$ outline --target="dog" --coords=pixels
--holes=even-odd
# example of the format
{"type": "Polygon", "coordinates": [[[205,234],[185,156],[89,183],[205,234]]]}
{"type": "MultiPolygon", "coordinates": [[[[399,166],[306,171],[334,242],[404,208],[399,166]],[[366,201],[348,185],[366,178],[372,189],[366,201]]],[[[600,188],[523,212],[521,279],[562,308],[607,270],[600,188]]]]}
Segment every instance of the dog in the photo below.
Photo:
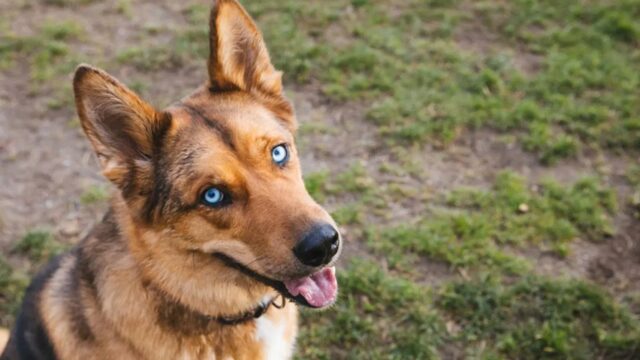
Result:
{"type": "Polygon", "coordinates": [[[257,25],[236,0],[214,0],[210,21],[210,54],[207,62],[208,78],[194,93],[159,112],[106,72],[83,64],[76,69],[73,84],[77,109],[83,130],[95,152],[103,175],[114,185],[111,206],[101,222],[76,246],[53,260],[31,281],[2,359],[290,359],[297,334],[297,305],[323,309],[335,303],[338,289],[334,265],[341,252],[343,241],[331,216],[311,198],[305,189],[294,139],[296,121],[292,105],[283,94],[281,73],[274,68],[257,25]]]}

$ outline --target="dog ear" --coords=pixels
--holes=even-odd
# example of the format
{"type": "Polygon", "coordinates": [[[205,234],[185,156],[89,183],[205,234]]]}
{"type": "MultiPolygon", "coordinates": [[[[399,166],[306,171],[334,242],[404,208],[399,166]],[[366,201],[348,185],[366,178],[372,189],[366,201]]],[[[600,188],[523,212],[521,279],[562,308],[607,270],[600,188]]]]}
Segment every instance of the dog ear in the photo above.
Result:
{"type": "Polygon", "coordinates": [[[256,91],[272,96],[281,96],[282,90],[282,73],[276,70],[271,63],[269,55],[261,34],[257,26],[246,11],[236,0],[216,0],[213,4],[210,21],[210,54],[208,62],[208,68],[211,86],[213,90],[241,90],[249,92],[256,91]]]}
{"type": "Polygon", "coordinates": [[[291,105],[282,92],[282,73],[275,69],[270,60],[269,54],[259,29],[245,9],[235,0],[214,0],[210,20],[210,53],[208,61],[209,84],[212,91],[240,90],[251,93],[261,99],[266,106],[270,108],[291,132],[295,132],[297,126],[291,105]]]}
{"type": "Polygon", "coordinates": [[[89,139],[98,158],[104,175],[122,190],[131,185],[132,172],[136,174],[137,180],[141,180],[150,175],[151,160],[153,156],[154,139],[166,132],[170,125],[171,119],[169,115],[157,112],[154,108],[142,100],[134,93],[108,74],[98,69],[86,65],[82,65],[77,68],[74,78],[74,90],[77,109],[83,130],[89,139]]]}

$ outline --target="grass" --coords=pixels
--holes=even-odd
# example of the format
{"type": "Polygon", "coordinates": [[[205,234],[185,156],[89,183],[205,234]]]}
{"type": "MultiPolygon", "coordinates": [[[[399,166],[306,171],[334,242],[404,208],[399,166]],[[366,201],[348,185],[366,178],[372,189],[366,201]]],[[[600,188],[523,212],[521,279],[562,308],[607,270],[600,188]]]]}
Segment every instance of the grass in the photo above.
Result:
{"type": "Polygon", "coordinates": [[[341,297],[334,307],[324,312],[302,311],[304,326],[300,331],[298,359],[435,359],[453,351],[460,351],[464,358],[499,359],[506,358],[529,359],[630,359],[640,355],[640,319],[626,308],[616,303],[612,297],[595,286],[581,281],[530,276],[524,276],[508,281],[485,275],[481,275],[468,280],[450,282],[434,293],[430,288],[387,273],[377,263],[355,260],[343,271],[338,273],[341,286],[341,297]]]}
{"type": "Polygon", "coordinates": [[[634,214],[636,218],[640,219],[640,165],[635,165],[630,167],[627,171],[626,177],[628,181],[632,187],[632,192],[629,198],[629,203],[633,209],[634,214]]]}
{"type": "Polygon", "coordinates": [[[315,200],[319,202],[323,202],[326,198],[327,194],[327,186],[328,172],[314,172],[304,176],[304,180],[305,186],[308,192],[315,200]]]}
{"type": "MultiPolygon", "coordinates": [[[[126,64],[131,65],[141,72],[151,72],[161,70],[175,69],[186,65],[192,63],[195,59],[200,60],[208,57],[208,16],[209,12],[208,7],[201,4],[196,4],[188,6],[183,12],[188,25],[179,29],[173,34],[173,38],[170,42],[171,46],[168,47],[166,42],[151,45],[147,44],[137,45],[124,50],[115,55],[115,60],[121,64],[126,64]]],[[[132,11],[127,9],[128,4],[123,11],[132,11]]],[[[127,4],[127,1],[121,4],[127,4]]]]}
{"type": "Polygon", "coordinates": [[[616,207],[615,198],[611,190],[604,188],[593,179],[582,179],[568,188],[551,181],[542,182],[535,190],[531,190],[523,178],[510,172],[503,172],[497,176],[494,186],[490,191],[460,189],[448,194],[444,203],[447,207],[425,215],[414,224],[406,224],[389,228],[368,230],[368,241],[373,247],[393,260],[391,264],[411,264],[404,253],[424,255],[450,264],[455,267],[470,267],[493,268],[510,273],[517,273],[527,269],[526,262],[510,253],[510,247],[523,247],[537,245],[563,256],[567,254],[569,243],[578,237],[600,242],[614,233],[610,217],[616,207]]]}
{"type": "Polygon", "coordinates": [[[77,23],[69,21],[58,22],[54,21],[46,21],[35,35],[27,36],[19,36],[7,33],[0,37],[0,63],[7,67],[13,64],[20,57],[27,57],[32,81],[46,81],[63,74],[67,74],[76,66],[77,62],[70,52],[68,42],[81,38],[84,32],[83,28],[77,23]]]}
{"type": "Polygon", "coordinates": [[[27,285],[28,279],[15,271],[2,255],[0,258],[0,326],[9,326],[13,321],[15,315],[19,308],[20,302],[27,285]]]}
{"type": "MultiPolygon", "coordinates": [[[[574,157],[586,149],[603,148],[617,150],[640,149],[640,108],[636,100],[640,83],[640,53],[637,48],[639,26],[634,19],[640,4],[639,0],[627,0],[613,4],[604,0],[590,1],[591,7],[574,3],[515,1],[505,4],[487,0],[470,3],[459,1],[405,1],[401,7],[390,1],[362,1],[334,0],[301,4],[295,1],[249,1],[243,3],[261,26],[277,67],[284,70],[287,82],[305,83],[317,81],[327,97],[340,102],[359,100],[368,104],[367,117],[389,141],[401,143],[432,143],[448,145],[466,130],[483,126],[502,132],[514,132],[523,149],[537,154],[543,164],[550,165],[562,159],[574,157]],[[491,41],[490,49],[480,54],[462,46],[459,39],[490,32],[492,39],[471,39],[476,42],[491,41]],[[536,58],[536,71],[528,71],[519,66],[522,57],[536,58]]],[[[199,3],[185,7],[184,15],[188,25],[175,31],[171,50],[164,44],[135,46],[119,53],[115,59],[145,72],[181,67],[207,54],[207,7],[199,3]]]]}
{"type": "MultiPolygon", "coordinates": [[[[407,0],[401,7],[389,0],[367,1],[331,0],[322,2],[264,1],[247,0],[243,3],[261,26],[277,67],[284,70],[287,82],[304,83],[318,81],[326,97],[342,102],[356,100],[368,104],[367,117],[389,141],[401,143],[426,143],[449,144],[466,130],[482,126],[505,132],[514,132],[523,149],[536,153],[543,164],[552,164],[564,158],[574,157],[590,148],[604,148],[622,151],[640,148],[640,105],[635,101],[640,87],[638,37],[638,0],[626,0],[614,3],[602,0],[590,0],[590,7],[574,2],[563,2],[519,0],[507,3],[485,0],[472,2],[407,0]],[[459,38],[472,37],[471,42],[492,42],[482,53],[464,47],[459,38]],[[519,64],[524,61],[535,62],[535,71],[524,70],[519,64]]],[[[188,25],[175,29],[170,47],[150,41],[137,44],[116,54],[115,60],[144,72],[172,69],[187,65],[207,54],[207,5],[200,3],[184,6],[183,15],[188,25]]],[[[44,80],[69,69],[68,48],[63,41],[78,36],[77,25],[66,23],[43,28],[39,35],[21,38],[5,35],[0,50],[0,64],[10,63],[15,54],[28,53],[34,62],[33,79],[44,80]]],[[[120,1],[118,7],[122,13],[131,12],[130,1],[120,1]]]]}
{"type": "Polygon", "coordinates": [[[303,6],[291,1],[247,1],[246,5],[262,26],[278,67],[283,69],[292,81],[303,82],[318,79],[322,84],[325,95],[338,101],[365,100],[369,105],[368,118],[379,127],[380,133],[401,143],[450,143],[465,129],[483,126],[502,131],[517,131],[522,147],[539,155],[542,164],[552,164],[561,159],[575,156],[584,148],[638,149],[640,145],[638,94],[640,75],[637,15],[640,2],[633,0],[618,2],[590,1],[590,7],[577,3],[519,0],[505,4],[493,1],[464,2],[460,1],[408,1],[399,6],[390,1],[332,1],[323,2],[321,10],[313,3],[303,6]],[[483,32],[475,28],[465,29],[474,21],[497,39],[489,52],[478,54],[460,46],[457,38],[483,32]],[[517,66],[519,59],[517,53],[539,57],[539,69],[531,74],[517,66]]]}
{"type": "Polygon", "coordinates": [[[301,329],[297,357],[303,359],[424,359],[437,358],[437,349],[442,339],[443,324],[431,306],[428,288],[387,274],[375,263],[359,261],[354,261],[348,269],[338,273],[341,287],[341,296],[336,305],[326,312],[303,311],[303,322],[312,326],[301,329]]]}
{"type": "Polygon", "coordinates": [[[92,204],[104,202],[109,199],[109,195],[108,188],[103,185],[92,185],[87,188],[80,196],[80,202],[85,205],[90,205],[92,204]]]}
{"type": "Polygon", "coordinates": [[[573,280],[554,280],[535,277],[524,277],[511,284],[489,279],[452,283],[443,289],[437,299],[438,306],[451,320],[459,325],[461,330],[454,338],[465,345],[469,352],[480,358],[491,359],[500,358],[535,359],[630,359],[640,356],[640,321],[626,309],[616,304],[611,297],[593,285],[573,280]]]}
{"type": "Polygon", "coordinates": [[[96,0],[43,0],[44,3],[64,7],[71,6],[84,5],[89,4],[95,1],[96,0]]]}
{"type": "Polygon", "coordinates": [[[23,236],[21,240],[16,243],[13,248],[14,252],[27,256],[32,262],[41,263],[62,252],[64,248],[61,244],[57,242],[51,232],[44,230],[32,230],[23,236]]]}

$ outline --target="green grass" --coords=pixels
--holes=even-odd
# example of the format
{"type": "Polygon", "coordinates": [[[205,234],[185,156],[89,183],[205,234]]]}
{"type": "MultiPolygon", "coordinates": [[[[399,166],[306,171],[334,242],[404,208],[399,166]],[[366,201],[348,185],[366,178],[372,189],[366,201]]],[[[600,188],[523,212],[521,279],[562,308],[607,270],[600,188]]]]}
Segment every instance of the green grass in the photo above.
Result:
{"type": "Polygon", "coordinates": [[[71,6],[84,5],[89,4],[95,1],[96,0],[43,0],[44,3],[47,4],[55,5],[63,7],[71,6]]]}
{"type": "Polygon", "coordinates": [[[332,212],[331,215],[336,222],[341,225],[346,225],[361,224],[364,222],[363,215],[364,211],[363,207],[359,204],[348,204],[337,209],[332,212]]]}
{"type": "MultiPolygon", "coordinates": [[[[368,108],[366,116],[389,142],[448,145],[467,129],[486,127],[502,132],[514,132],[523,149],[535,153],[543,164],[552,164],[564,158],[574,157],[586,149],[603,148],[617,150],[640,149],[640,106],[636,100],[640,93],[640,52],[637,48],[639,0],[625,0],[614,4],[603,0],[591,0],[589,7],[576,2],[564,2],[517,0],[507,4],[486,0],[473,2],[408,0],[400,6],[390,0],[362,1],[334,0],[314,2],[248,0],[243,3],[260,24],[276,67],[284,71],[286,81],[300,83],[319,82],[323,93],[337,102],[364,101],[368,108]],[[457,38],[491,33],[491,38],[475,40],[491,42],[489,49],[480,54],[462,46],[457,38]],[[537,61],[535,72],[526,71],[518,64],[523,61],[537,61]],[[469,23],[476,23],[484,31],[469,30],[469,23]],[[520,60],[535,56],[537,60],[520,60]]],[[[185,7],[184,14],[188,25],[175,31],[172,46],[139,44],[118,54],[115,59],[145,72],[178,68],[207,55],[207,7],[199,3],[185,7]]]]}
{"type": "Polygon", "coordinates": [[[305,186],[308,192],[315,200],[319,202],[323,202],[326,198],[327,194],[327,186],[328,172],[313,172],[315,173],[310,173],[304,176],[304,180],[305,186]]]}
{"type": "Polygon", "coordinates": [[[304,311],[302,321],[306,324],[299,336],[297,357],[301,359],[424,359],[437,358],[437,349],[442,339],[443,325],[432,307],[428,288],[390,275],[381,270],[378,264],[369,262],[356,261],[346,270],[338,273],[341,290],[340,298],[334,307],[324,312],[304,311]]]}
{"type": "Polygon", "coordinates": [[[69,42],[80,39],[84,35],[84,30],[79,24],[69,21],[46,21],[38,30],[36,34],[29,36],[18,36],[8,32],[0,35],[0,63],[5,68],[15,65],[18,59],[26,58],[29,65],[32,82],[48,81],[57,76],[68,75],[78,63],[70,50],[69,42]]]}
{"type": "Polygon", "coordinates": [[[536,359],[630,359],[640,357],[640,321],[626,309],[616,304],[611,297],[596,287],[582,282],[569,280],[553,280],[535,277],[525,277],[513,283],[508,283],[485,279],[453,283],[442,289],[437,301],[439,308],[462,329],[453,339],[480,358],[492,359],[499,358],[536,359]]]}
{"type": "Polygon", "coordinates": [[[8,326],[12,324],[15,315],[18,311],[22,296],[27,286],[28,280],[25,276],[22,276],[15,271],[2,255],[0,258],[0,326],[8,326]]]}
{"type": "Polygon", "coordinates": [[[434,292],[430,287],[416,284],[382,270],[377,263],[355,260],[344,270],[338,273],[341,290],[340,300],[331,309],[323,312],[303,311],[302,322],[306,325],[301,328],[297,357],[301,359],[420,359],[439,358],[455,349],[467,358],[498,359],[506,358],[529,359],[630,359],[640,355],[640,319],[626,308],[616,303],[611,296],[594,286],[580,281],[526,276],[507,281],[481,275],[469,280],[451,282],[434,292]]]}
{"type": "Polygon", "coordinates": [[[97,203],[104,202],[109,199],[109,195],[108,188],[103,185],[92,185],[87,188],[80,196],[80,202],[85,205],[89,205],[97,203]]]}
{"type": "Polygon", "coordinates": [[[640,219],[640,165],[635,165],[630,167],[627,171],[626,177],[628,181],[632,187],[632,191],[629,197],[629,203],[633,209],[634,214],[636,218],[640,219]]]}
{"type": "MultiPolygon", "coordinates": [[[[161,70],[170,70],[185,66],[196,61],[200,62],[208,56],[208,18],[209,12],[208,7],[201,4],[195,4],[186,8],[183,14],[187,21],[187,26],[174,30],[171,46],[167,47],[166,42],[151,45],[143,43],[124,50],[115,55],[115,60],[121,64],[131,65],[141,72],[151,72],[161,70]]],[[[126,12],[126,1],[124,7],[126,12]]],[[[156,32],[160,30],[152,30],[156,32]]]]}
{"type": "Polygon", "coordinates": [[[610,217],[616,207],[614,194],[593,179],[582,179],[568,188],[551,181],[542,182],[535,190],[531,190],[523,178],[510,172],[504,172],[498,175],[492,189],[488,191],[461,189],[448,194],[442,208],[425,215],[415,223],[388,228],[374,228],[368,231],[368,242],[376,250],[387,255],[392,265],[411,264],[405,253],[419,254],[448,263],[456,267],[471,267],[492,268],[511,273],[519,273],[527,268],[525,260],[510,254],[509,247],[539,246],[543,249],[553,251],[560,255],[567,255],[569,243],[579,237],[594,241],[602,241],[614,233],[610,217]]]}
{"type": "Polygon", "coordinates": [[[32,261],[36,263],[41,263],[62,252],[64,248],[61,244],[57,242],[51,232],[44,230],[32,230],[23,236],[21,240],[16,243],[13,248],[13,251],[20,254],[25,255],[32,261]]]}
{"type": "Polygon", "coordinates": [[[342,172],[329,174],[325,171],[310,173],[305,176],[305,186],[312,197],[319,201],[323,201],[328,195],[335,196],[349,194],[353,195],[364,202],[370,203],[375,202],[374,190],[375,182],[363,164],[359,162],[355,162],[342,172]]]}
{"type": "Polygon", "coordinates": [[[629,0],[613,3],[606,1],[589,1],[589,7],[577,2],[530,1],[522,0],[505,3],[490,1],[465,2],[459,1],[405,1],[402,6],[390,1],[361,1],[333,0],[322,3],[321,9],[314,3],[302,5],[292,1],[245,1],[246,5],[262,26],[278,67],[284,70],[290,81],[305,82],[315,79],[321,81],[324,94],[338,101],[364,100],[369,104],[368,117],[387,138],[400,142],[423,143],[427,141],[446,144],[452,141],[465,129],[483,126],[502,131],[516,131],[523,148],[536,153],[544,164],[552,164],[560,159],[575,156],[586,146],[616,149],[640,149],[640,109],[637,101],[640,78],[640,53],[637,48],[639,0],[629,0]],[[464,25],[478,21],[495,38],[477,41],[491,41],[495,46],[486,53],[478,54],[461,47],[455,35],[465,32],[464,25]],[[517,66],[518,58],[534,54],[540,59],[539,70],[529,74],[517,66]]]}

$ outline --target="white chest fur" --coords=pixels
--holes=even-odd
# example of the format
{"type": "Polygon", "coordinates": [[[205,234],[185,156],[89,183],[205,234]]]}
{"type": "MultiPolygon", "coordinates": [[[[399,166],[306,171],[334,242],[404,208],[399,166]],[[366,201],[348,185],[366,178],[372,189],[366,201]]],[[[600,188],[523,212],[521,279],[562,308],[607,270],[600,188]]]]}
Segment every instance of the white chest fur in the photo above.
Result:
{"type": "Polygon", "coordinates": [[[265,316],[256,319],[256,339],[262,344],[264,357],[265,360],[277,360],[288,359],[291,357],[293,349],[293,344],[291,340],[286,337],[285,332],[287,323],[284,321],[277,322],[265,316]]]}

